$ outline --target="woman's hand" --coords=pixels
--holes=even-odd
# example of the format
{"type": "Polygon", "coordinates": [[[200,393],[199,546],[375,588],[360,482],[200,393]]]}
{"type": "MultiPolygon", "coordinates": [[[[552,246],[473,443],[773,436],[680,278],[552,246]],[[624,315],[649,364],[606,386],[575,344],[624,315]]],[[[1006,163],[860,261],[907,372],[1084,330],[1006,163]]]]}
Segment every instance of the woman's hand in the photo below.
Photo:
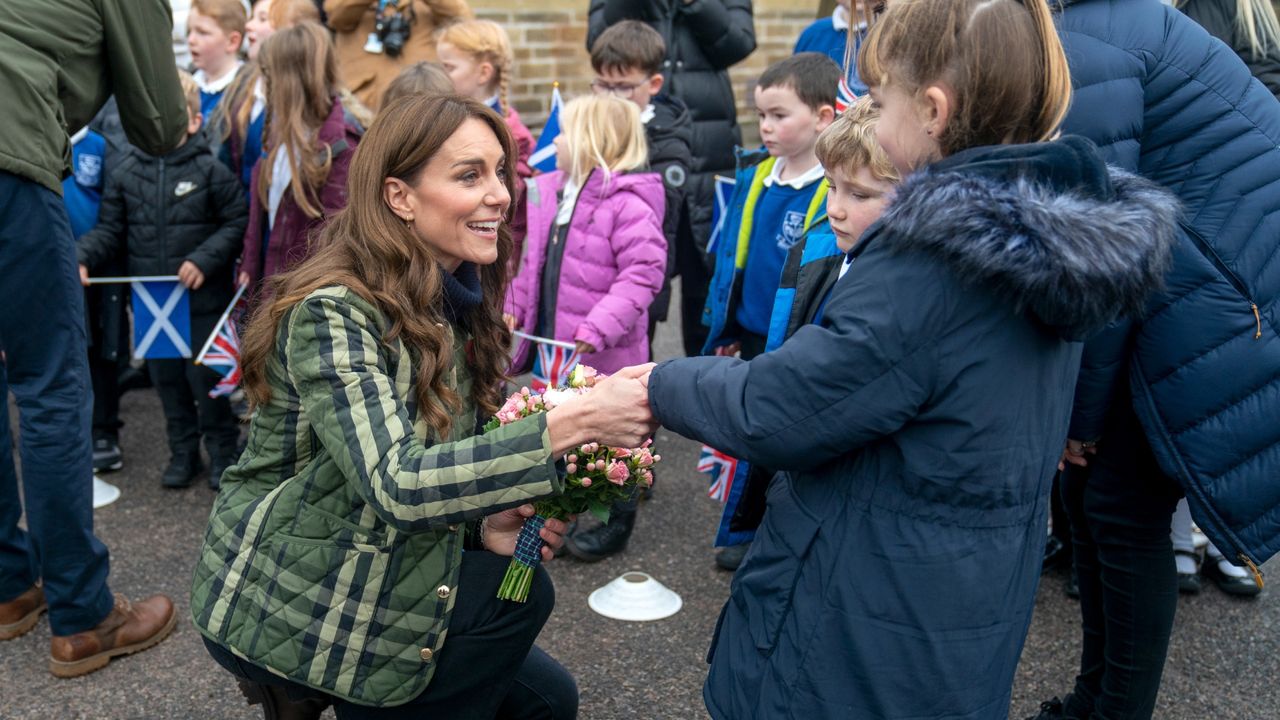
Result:
{"type": "MultiPolygon", "coordinates": [[[[517,538],[526,520],[537,513],[532,505],[527,504],[489,516],[484,519],[481,536],[483,546],[489,551],[502,556],[513,556],[517,538]]],[[[539,534],[545,544],[542,550],[542,561],[547,562],[553,559],[555,550],[563,544],[564,535],[567,531],[567,524],[561,520],[547,519],[539,534]]]]}
{"type": "Polygon", "coordinates": [[[591,354],[596,352],[596,348],[590,343],[578,339],[575,343],[575,349],[578,354],[591,354]]]}
{"type": "Polygon", "coordinates": [[[558,456],[577,446],[590,442],[617,447],[638,447],[657,430],[658,425],[649,407],[647,386],[641,379],[646,377],[655,364],[649,364],[627,367],[598,382],[589,393],[572,398],[547,413],[547,427],[550,434],[553,454],[558,456]]]}
{"type": "Polygon", "coordinates": [[[509,331],[514,331],[517,326],[517,318],[510,314],[504,313],[503,316],[504,321],[509,331]]]}
{"type": "Polygon", "coordinates": [[[79,277],[82,286],[87,287],[91,285],[89,278],[90,278],[89,272],[86,266],[82,264],[78,265],[79,277]]]}

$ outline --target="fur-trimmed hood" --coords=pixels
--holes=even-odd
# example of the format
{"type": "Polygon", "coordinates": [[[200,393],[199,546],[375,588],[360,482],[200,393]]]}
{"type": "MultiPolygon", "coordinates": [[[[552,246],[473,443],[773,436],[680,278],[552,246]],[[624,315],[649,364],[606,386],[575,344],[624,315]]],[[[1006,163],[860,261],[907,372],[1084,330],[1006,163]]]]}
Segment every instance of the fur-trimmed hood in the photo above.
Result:
{"type": "Polygon", "coordinates": [[[1160,288],[1169,263],[1180,211],[1176,198],[1148,180],[1103,164],[1091,142],[1074,136],[1050,143],[977,148],[958,153],[911,176],[901,185],[874,233],[894,250],[926,252],[953,267],[961,276],[1004,293],[1017,308],[1027,310],[1067,340],[1083,340],[1122,316],[1140,314],[1150,293],[1160,288]]]}

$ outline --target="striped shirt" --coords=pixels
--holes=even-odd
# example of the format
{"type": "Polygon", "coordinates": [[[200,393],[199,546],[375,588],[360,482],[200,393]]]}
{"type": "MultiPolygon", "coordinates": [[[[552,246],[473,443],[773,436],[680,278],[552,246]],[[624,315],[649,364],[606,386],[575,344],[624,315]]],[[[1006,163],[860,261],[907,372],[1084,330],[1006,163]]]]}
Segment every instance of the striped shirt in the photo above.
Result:
{"type": "Polygon", "coordinates": [[[544,415],[509,425],[484,435],[475,435],[476,413],[469,400],[471,381],[463,361],[466,338],[446,327],[455,355],[448,382],[464,400],[449,437],[436,440],[416,409],[414,358],[399,340],[382,341],[389,323],[376,308],[344,287],[327,287],[309,294],[283,318],[267,373],[272,399],[255,411],[245,454],[226,474],[212,512],[192,590],[191,608],[196,627],[208,638],[286,678],[361,704],[387,706],[404,703],[421,693],[429,683],[440,652],[445,652],[449,615],[454,604],[465,522],[561,492],[563,482],[552,455],[544,415]]]}

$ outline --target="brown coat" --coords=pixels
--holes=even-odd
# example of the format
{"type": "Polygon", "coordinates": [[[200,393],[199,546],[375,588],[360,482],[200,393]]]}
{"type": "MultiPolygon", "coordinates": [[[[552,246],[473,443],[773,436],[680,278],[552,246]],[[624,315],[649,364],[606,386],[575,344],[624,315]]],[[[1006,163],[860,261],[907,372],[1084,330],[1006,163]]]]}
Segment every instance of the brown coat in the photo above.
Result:
{"type": "Polygon", "coordinates": [[[437,60],[435,30],[455,20],[469,18],[473,15],[466,0],[393,0],[406,9],[411,3],[416,19],[412,22],[410,35],[402,53],[398,58],[366,52],[364,48],[369,35],[375,30],[378,0],[323,0],[329,27],[335,31],[335,43],[342,81],[367,107],[376,112],[385,88],[405,66],[421,61],[437,60]]]}

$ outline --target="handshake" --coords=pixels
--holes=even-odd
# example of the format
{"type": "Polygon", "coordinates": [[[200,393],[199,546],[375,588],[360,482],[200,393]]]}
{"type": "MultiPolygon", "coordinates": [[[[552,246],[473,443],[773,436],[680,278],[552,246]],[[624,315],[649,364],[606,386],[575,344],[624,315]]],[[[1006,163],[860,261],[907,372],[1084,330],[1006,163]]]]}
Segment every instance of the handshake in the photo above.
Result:
{"type": "Polygon", "coordinates": [[[547,427],[554,454],[558,456],[573,448],[591,442],[613,447],[639,447],[654,434],[660,424],[653,414],[648,402],[648,382],[654,363],[625,368],[595,383],[591,392],[572,397],[547,413],[547,427]]]}

